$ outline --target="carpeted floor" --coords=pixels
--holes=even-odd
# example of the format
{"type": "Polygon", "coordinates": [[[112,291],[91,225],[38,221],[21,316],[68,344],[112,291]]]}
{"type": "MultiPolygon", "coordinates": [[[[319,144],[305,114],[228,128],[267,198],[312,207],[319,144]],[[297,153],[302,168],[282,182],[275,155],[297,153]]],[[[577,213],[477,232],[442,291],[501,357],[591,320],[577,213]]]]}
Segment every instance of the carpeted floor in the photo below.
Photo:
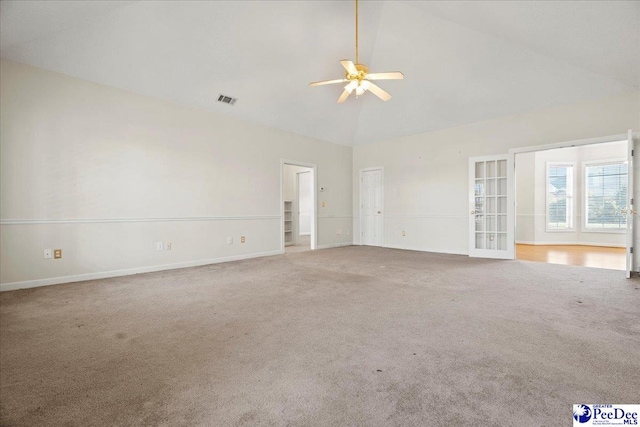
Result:
{"type": "Polygon", "coordinates": [[[297,243],[296,245],[288,246],[285,247],[285,252],[287,253],[300,252],[311,250],[310,245],[310,240],[311,240],[309,235],[304,235],[306,236],[298,236],[297,243]]]}
{"type": "Polygon", "coordinates": [[[0,297],[0,403],[2,425],[37,426],[88,425],[239,426],[282,425],[303,426],[542,426],[571,425],[572,403],[638,403],[640,378],[640,284],[617,271],[514,261],[497,261],[368,247],[345,247],[149,274],[3,293],[0,297]]]}

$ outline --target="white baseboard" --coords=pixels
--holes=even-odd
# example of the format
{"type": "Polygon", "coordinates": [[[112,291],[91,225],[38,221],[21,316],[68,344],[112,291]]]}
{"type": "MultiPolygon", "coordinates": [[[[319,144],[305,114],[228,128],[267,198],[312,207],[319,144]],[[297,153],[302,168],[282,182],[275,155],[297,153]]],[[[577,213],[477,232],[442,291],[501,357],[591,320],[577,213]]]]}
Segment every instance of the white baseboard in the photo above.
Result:
{"type": "Polygon", "coordinates": [[[330,244],[316,246],[316,249],[326,249],[340,247],[348,246],[352,246],[354,244],[351,242],[346,242],[342,243],[330,244]]]}
{"type": "Polygon", "coordinates": [[[124,276],[137,274],[192,267],[255,258],[284,254],[281,250],[273,251],[224,257],[162,265],[152,266],[92,273],[43,279],[32,280],[0,284],[0,292],[60,284],[124,276]]]}
{"type": "Polygon", "coordinates": [[[610,244],[602,243],[580,242],[551,242],[529,241],[516,241],[516,244],[530,245],[539,246],[560,246],[558,245],[567,246],[586,246],[607,247],[611,247],[624,248],[627,246],[623,244],[610,244]]]}
{"type": "MultiPolygon", "coordinates": [[[[394,249],[407,250],[423,252],[437,253],[446,254],[459,255],[463,255],[468,256],[468,251],[464,251],[446,250],[431,248],[414,248],[398,246],[390,245],[382,245],[379,247],[394,249]]],[[[352,245],[361,246],[365,246],[359,241],[354,241],[352,245]]]]}
{"type": "Polygon", "coordinates": [[[430,248],[413,248],[397,246],[387,245],[382,245],[381,247],[385,248],[405,250],[415,251],[422,252],[426,252],[442,254],[461,255],[468,255],[468,252],[462,251],[446,250],[430,248]]]}

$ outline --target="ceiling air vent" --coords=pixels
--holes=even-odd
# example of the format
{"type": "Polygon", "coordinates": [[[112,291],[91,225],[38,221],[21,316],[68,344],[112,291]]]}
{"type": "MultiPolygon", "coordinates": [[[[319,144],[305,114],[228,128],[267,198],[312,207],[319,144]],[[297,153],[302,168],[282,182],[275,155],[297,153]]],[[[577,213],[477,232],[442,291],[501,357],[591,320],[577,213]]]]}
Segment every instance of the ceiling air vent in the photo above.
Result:
{"type": "Polygon", "coordinates": [[[237,99],[221,94],[220,94],[218,98],[218,101],[226,104],[233,105],[236,103],[237,99]]]}

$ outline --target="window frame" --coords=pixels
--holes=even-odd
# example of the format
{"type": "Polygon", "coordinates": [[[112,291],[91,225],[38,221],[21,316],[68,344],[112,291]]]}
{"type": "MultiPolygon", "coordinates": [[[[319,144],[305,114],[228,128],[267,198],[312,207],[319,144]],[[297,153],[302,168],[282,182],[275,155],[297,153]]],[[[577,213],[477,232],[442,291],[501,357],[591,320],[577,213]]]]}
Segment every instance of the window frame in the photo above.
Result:
{"type": "MultiPolygon", "coordinates": [[[[588,196],[588,184],[587,167],[594,166],[612,165],[619,164],[627,164],[628,168],[628,160],[624,158],[617,158],[613,159],[587,161],[582,162],[582,173],[583,187],[582,196],[583,200],[582,205],[582,211],[581,232],[588,233],[622,234],[627,234],[627,226],[615,229],[607,229],[587,228],[588,218],[587,219],[588,196]]],[[[629,202],[629,195],[627,192],[626,207],[628,210],[629,202]]],[[[628,176],[628,170],[627,172],[627,178],[628,176]]]]}
{"type": "Polygon", "coordinates": [[[547,161],[545,169],[545,231],[549,233],[571,233],[576,232],[576,195],[577,191],[576,168],[576,162],[572,161],[547,161]],[[570,215],[571,221],[571,227],[561,228],[554,228],[550,227],[549,222],[549,171],[550,167],[559,167],[557,166],[572,167],[572,185],[570,198],[571,202],[571,211],[570,215]]]}

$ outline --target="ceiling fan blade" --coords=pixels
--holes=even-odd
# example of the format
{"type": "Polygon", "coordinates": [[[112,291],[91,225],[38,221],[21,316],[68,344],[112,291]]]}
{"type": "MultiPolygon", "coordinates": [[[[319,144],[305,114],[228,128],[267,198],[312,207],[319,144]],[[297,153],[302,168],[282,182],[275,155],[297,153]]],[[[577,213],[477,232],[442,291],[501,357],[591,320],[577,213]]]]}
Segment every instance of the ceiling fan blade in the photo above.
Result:
{"type": "Polygon", "coordinates": [[[346,79],[337,79],[335,80],[329,80],[314,82],[310,83],[309,86],[312,87],[324,85],[341,83],[349,81],[346,79]]]}
{"type": "Polygon", "coordinates": [[[387,92],[382,89],[376,85],[372,83],[368,86],[368,90],[378,97],[384,101],[387,101],[393,97],[387,92]]]}
{"type": "Polygon", "coordinates": [[[396,71],[395,72],[373,73],[369,73],[366,78],[370,80],[399,80],[404,78],[404,76],[402,72],[396,71]]]}
{"type": "Polygon", "coordinates": [[[339,98],[338,97],[337,103],[342,103],[347,99],[351,92],[350,91],[345,89],[339,98]]]}
{"type": "Polygon", "coordinates": [[[356,75],[359,73],[358,72],[355,66],[352,61],[348,60],[341,60],[340,62],[341,64],[347,71],[350,75],[356,75]]]}

